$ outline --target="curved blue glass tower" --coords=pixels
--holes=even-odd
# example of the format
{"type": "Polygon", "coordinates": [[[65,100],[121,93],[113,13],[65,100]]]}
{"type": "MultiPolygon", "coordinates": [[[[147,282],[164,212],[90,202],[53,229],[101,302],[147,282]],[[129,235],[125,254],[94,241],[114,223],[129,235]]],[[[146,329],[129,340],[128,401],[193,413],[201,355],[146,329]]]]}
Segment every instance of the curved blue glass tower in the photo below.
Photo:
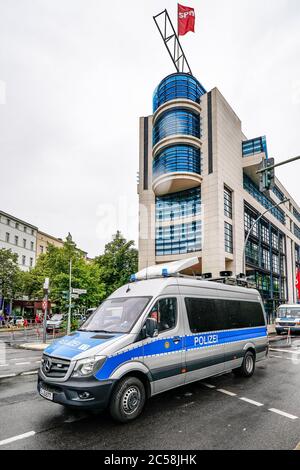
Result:
{"type": "Polygon", "coordinates": [[[202,180],[201,171],[201,97],[206,91],[196,78],[188,74],[182,73],[176,73],[165,78],[155,90],[153,100],[153,182],[152,187],[156,197],[156,256],[166,256],[190,253],[201,251],[202,247],[201,237],[201,184],[202,180]]]}

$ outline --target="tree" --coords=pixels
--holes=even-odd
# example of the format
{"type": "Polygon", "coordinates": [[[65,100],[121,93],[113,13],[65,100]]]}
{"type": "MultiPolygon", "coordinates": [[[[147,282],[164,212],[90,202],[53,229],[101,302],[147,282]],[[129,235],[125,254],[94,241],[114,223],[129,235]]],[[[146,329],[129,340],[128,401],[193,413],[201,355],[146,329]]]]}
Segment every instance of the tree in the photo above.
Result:
{"type": "Polygon", "coordinates": [[[0,296],[4,299],[12,300],[19,292],[21,288],[21,277],[20,272],[17,261],[18,260],[18,256],[10,250],[0,249],[0,296]]]}
{"type": "Polygon", "coordinates": [[[54,303],[59,311],[67,311],[69,283],[69,274],[70,260],[72,260],[72,288],[87,289],[87,294],[73,300],[73,302],[77,308],[98,306],[106,294],[105,287],[100,281],[100,270],[98,266],[92,263],[87,263],[81,251],[77,249],[76,245],[69,234],[63,248],[59,248],[49,244],[47,252],[39,257],[35,267],[23,277],[23,282],[24,290],[30,298],[41,299],[43,296],[43,284],[46,276],[50,278],[50,290],[49,299],[54,303]]]}
{"type": "Polygon", "coordinates": [[[113,238],[112,242],[108,243],[105,247],[105,251],[103,255],[101,255],[95,259],[95,263],[100,267],[100,281],[105,284],[107,296],[130,280],[130,275],[136,272],[138,268],[138,253],[134,246],[134,241],[127,241],[122,235],[120,231],[117,231],[113,238]]]}

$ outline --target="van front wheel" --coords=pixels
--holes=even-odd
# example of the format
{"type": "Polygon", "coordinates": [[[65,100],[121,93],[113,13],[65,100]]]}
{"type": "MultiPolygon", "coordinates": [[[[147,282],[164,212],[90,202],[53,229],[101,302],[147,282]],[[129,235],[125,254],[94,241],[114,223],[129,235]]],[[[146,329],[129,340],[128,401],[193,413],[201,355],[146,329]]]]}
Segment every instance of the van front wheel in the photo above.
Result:
{"type": "Polygon", "coordinates": [[[242,365],[240,368],[233,370],[233,373],[237,376],[245,377],[248,378],[252,377],[255,371],[255,356],[253,352],[251,351],[247,351],[244,357],[242,365]]]}
{"type": "Polygon", "coordinates": [[[112,395],[109,408],[111,416],[117,421],[124,423],[131,421],[137,418],[141,413],[145,404],[146,398],[145,388],[142,382],[137,377],[126,377],[117,384],[112,395]]]}

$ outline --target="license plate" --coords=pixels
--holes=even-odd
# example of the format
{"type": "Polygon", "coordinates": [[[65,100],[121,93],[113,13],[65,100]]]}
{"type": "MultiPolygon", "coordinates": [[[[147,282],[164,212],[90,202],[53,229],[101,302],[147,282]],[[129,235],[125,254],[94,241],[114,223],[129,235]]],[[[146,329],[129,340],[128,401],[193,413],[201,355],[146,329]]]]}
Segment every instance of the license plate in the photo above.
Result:
{"type": "Polygon", "coordinates": [[[40,395],[45,398],[49,400],[53,401],[53,393],[43,389],[44,388],[40,388],[40,395]]]}

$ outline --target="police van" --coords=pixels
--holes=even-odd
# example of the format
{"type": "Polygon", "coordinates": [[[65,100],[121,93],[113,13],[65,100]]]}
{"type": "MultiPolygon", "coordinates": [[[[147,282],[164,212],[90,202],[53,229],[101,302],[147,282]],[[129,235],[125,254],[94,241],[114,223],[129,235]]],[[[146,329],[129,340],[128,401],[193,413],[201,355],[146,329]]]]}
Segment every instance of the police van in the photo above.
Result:
{"type": "Polygon", "coordinates": [[[292,305],[286,304],[288,305],[282,305],[278,308],[277,312],[277,316],[275,324],[276,331],[279,335],[283,333],[290,333],[294,334],[296,333],[300,333],[300,304],[290,304],[292,305]]]}
{"type": "Polygon", "coordinates": [[[183,276],[181,272],[198,263],[198,257],[162,266],[154,266],[137,274],[128,285],[123,286],[111,295],[76,332],[52,343],[44,352],[38,378],[38,391],[45,399],[70,407],[103,409],[108,407],[113,418],[121,422],[127,422],[136,418],[141,412],[148,398],[174,388],[232,371],[237,375],[249,378],[254,374],[256,363],[268,357],[268,342],[266,317],[260,295],[256,290],[229,284],[209,281],[183,276]]]}

